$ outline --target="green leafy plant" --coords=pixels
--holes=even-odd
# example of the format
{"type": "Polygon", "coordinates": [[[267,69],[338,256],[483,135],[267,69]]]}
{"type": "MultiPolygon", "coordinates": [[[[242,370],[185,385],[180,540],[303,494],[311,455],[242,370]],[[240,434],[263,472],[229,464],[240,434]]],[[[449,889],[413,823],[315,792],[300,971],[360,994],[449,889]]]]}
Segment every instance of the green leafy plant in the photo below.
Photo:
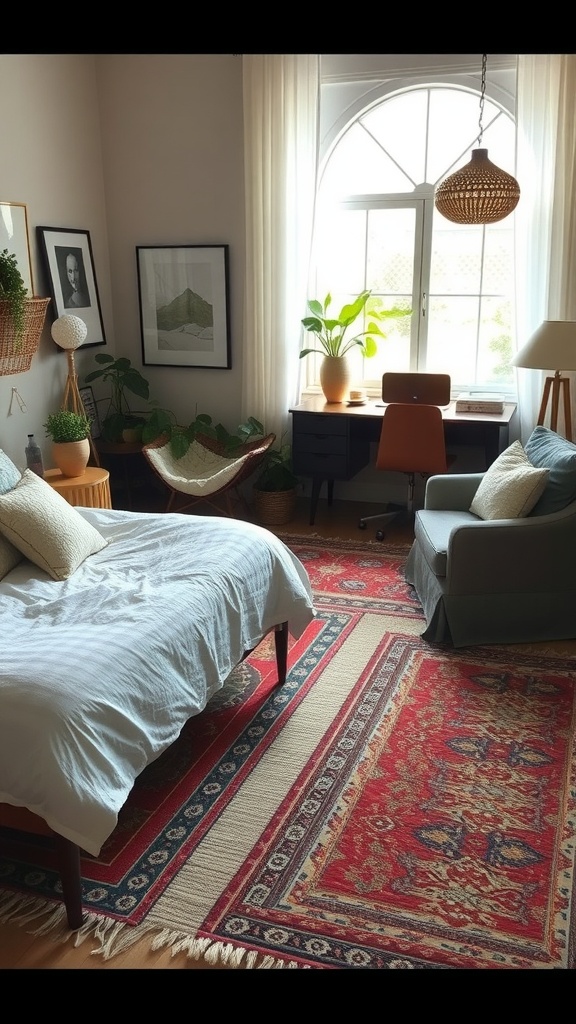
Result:
{"type": "Polygon", "coordinates": [[[90,438],[91,434],[91,425],[88,418],[71,410],[63,409],[48,415],[47,421],[43,425],[46,431],[46,436],[51,437],[55,443],[65,443],[78,441],[90,438]]]}
{"type": "Polygon", "coordinates": [[[16,337],[19,341],[24,333],[26,300],[28,296],[26,287],[18,267],[15,254],[9,254],[8,249],[4,249],[0,254],[0,300],[5,300],[8,304],[8,309],[15,331],[16,337]]]}
{"type": "Polygon", "coordinates": [[[133,413],[128,400],[127,392],[145,400],[149,399],[149,382],[131,363],[130,359],[126,357],[115,358],[105,353],[100,353],[95,356],[95,360],[101,367],[86,374],[85,380],[86,384],[99,380],[110,385],[109,410],[102,420],[102,436],[104,440],[113,442],[122,440],[122,431],[127,427],[146,424],[147,416],[133,413]]]}
{"type": "Polygon", "coordinates": [[[168,439],[172,453],[176,459],[183,457],[194,439],[204,437],[214,441],[221,453],[226,456],[233,455],[243,443],[264,434],[263,425],[253,417],[238,426],[236,433],[232,433],[220,423],[214,424],[211,415],[201,413],[187,426],[179,425],[171,412],[157,407],[151,413],[142,430],[142,443],[148,443],[163,435],[168,439]]]}
{"type": "Polygon", "coordinates": [[[266,454],[263,465],[254,483],[255,490],[271,492],[287,491],[296,487],[300,481],[294,473],[292,466],[292,448],[289,442],[282,440],[280,444],[275,447],[270,448],[266,454]]]}
{"type": "Polygon", "coordinates": [[[364,357],[370,358],[376,355],[377,351],[376,337],[386,337],[385,333],[376,321],[407,316],[411,314],[411,310],[396,305],[388,309],[381,308],[381,298],[371,299],[371,291],[364,291],[352,302],[344,305],[336,317],[329,315],[329,309],[332,304],[332,297],[329,292],[323,303],[317,300],[310,300],[307,305],[312,315],[302,319],[301,323],[307,331],[316,335],[320,348],[314,347],[303,348],[298,356],[302,358],[314,352],[333,357],[343,357],[355,346],[359,347],[364,357]],[[353,324],[362,316],[366,316],[367,328],[354,335],[348,333],[353,324]]]}

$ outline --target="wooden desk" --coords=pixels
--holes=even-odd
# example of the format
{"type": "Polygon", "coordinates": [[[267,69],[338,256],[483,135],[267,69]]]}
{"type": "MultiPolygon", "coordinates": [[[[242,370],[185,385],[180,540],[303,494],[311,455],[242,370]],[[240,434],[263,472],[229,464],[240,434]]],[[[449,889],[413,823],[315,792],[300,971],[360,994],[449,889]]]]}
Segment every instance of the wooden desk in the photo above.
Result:
{"type": "MultiPolygon", "coordinates": [[[[370,462],[370,444],[379,439],[384,406],[371,399],[364,406],[349,406],[345,404],[327,403],[319,394],[290,409],[293,418],[292,429],[293,466],[295,474],[312,478],[312,487],[310,509],[310,525],[314,524],[318,500],[323,480],[327,481],[328,503],[332,504],[334,480],[350,480],[370,462]]],[[[515,403],[506,403],[502,414],[455,413],[455,402],[442,410],[447,444],[471,445],[484,448],[486,469],[509,444],[509,426],[516,410],[515,403]]]]}
{"type": "Polygon", "coordinates": [[[73,477],[65,477],[59,469],[50,469],[44,472],[44,479],[72,505],[93,508],[112,508],[108,470],[98,467],[87,467],[81,475],[73,477]]]}

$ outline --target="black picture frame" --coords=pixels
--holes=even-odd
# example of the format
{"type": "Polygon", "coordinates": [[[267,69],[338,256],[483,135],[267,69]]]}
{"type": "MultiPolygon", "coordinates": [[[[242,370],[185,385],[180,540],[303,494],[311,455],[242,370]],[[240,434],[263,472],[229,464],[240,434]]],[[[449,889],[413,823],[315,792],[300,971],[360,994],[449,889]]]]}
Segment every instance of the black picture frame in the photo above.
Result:
{"type": "Polygon", "coordinates": [[[87,336],[81,347],[90,347],[106,344],[89,230],[80,229],[38,226],[36,232],[49,280],[50,291],[56,318],[68,313],[77,316],[87,324],[87,336]],[[76,288],[71,283],[74,276],[76,288]]]}
{"type": "Polygon", "coordinates": [[[92,387],[89,385],[79,389],[79,393],[86,417],[90,420],[91,426],[91,435],[92,439],[98,439],[101,435],[101,426],[97,407],[92,387]]]}
{"type": "Polygon", "coordinates": [[[229,245],[208,245],[136,246],[136,252],[143,360],[144,365],[226,369],[231,369],[231,352],[228,307],[229,303],[229,245]]]}

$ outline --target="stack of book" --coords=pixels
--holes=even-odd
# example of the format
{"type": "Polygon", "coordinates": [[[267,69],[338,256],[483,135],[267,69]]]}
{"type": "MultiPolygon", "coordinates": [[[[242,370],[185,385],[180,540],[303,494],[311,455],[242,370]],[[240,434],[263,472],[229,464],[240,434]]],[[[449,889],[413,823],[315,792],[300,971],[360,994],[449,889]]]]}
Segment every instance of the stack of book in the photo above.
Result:
{"type": "Polygon", "coordinates": [[[499,414],[504,411],[504,400],[502,396],[490,393],[461,393],[456,400],[455,407],[456,412],[499,414]]]}

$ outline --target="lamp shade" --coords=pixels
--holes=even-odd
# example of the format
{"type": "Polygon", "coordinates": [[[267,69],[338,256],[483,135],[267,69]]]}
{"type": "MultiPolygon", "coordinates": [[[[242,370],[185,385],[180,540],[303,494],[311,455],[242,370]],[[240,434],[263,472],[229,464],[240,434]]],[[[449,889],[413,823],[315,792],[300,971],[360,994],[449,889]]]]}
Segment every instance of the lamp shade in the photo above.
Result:
{"type": "Polygon", "coordinates": [[[496,222],[507,216],[515,209],[520,197],[520,188],[515,178],[499,168],[488,159],[488,149],[478,148],[472,152],[470,162],[440,183],[435,190],[435,206],[445,218],[455,223],[468,224],[487,224],[496,222]]]}
{"type": "Polygon", "coordinates": [[[64,314],[55,320],[51,328],[52,339],[62,348],[68,350],[74,350],[80,346],[85,341],[88,331],[86,323],[80,318],[69,314],[64,314]]]}
{"type": "Polygon", "coordinates": [[[512,358],[512,364],[519,367],[535,369],[560,371],[565,370],[576,370],[576,321],[545,320],[518,353],[512,358]]]}

